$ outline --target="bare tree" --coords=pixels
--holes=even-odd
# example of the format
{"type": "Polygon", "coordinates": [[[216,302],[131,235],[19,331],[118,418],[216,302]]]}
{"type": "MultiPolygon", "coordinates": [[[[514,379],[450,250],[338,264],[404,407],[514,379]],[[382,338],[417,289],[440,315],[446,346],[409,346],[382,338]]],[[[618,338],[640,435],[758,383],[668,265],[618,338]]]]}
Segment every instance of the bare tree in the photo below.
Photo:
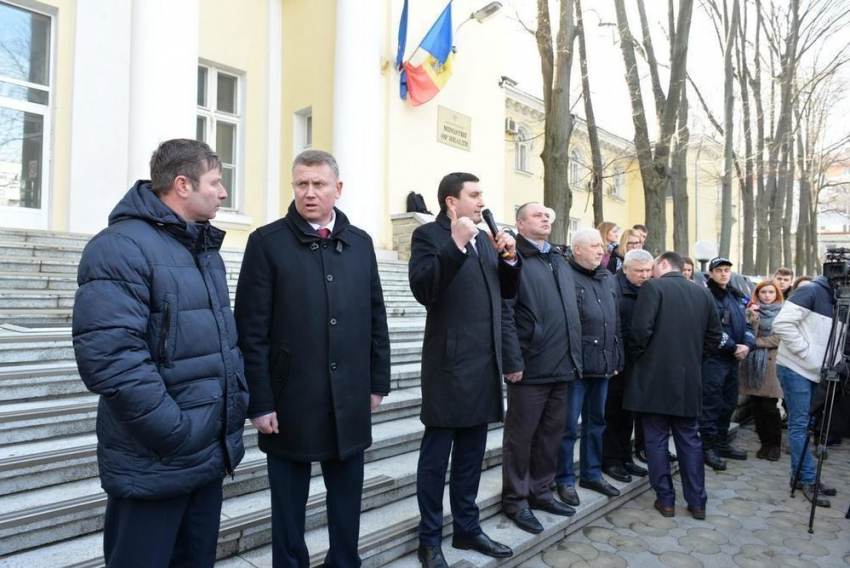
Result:
{"type": "Polygon", "coordinates": [[[734,159],[734,76],[733,55],[738,34],[739,5],[738,0],[733,0],[730,16],[724,4],[724,11],[728,17],[724,18],[726,26],[726,37],[724,51],[724,160],[721,206],[721,227],[719,252],[721,256],[729,257],[731,250],[732,208],[732,174],[734,159]]]}
{"type": "Polygon", "coordinates": [[[592,101],[589,77],[581,0],[575,0],[576,20],[576,30],[578,42],[582,87],[582,97],[584,102],[585,116],[592,163],[590,170],[591,174],[590,189],[593,196],[594,225],[598,225],[604,221],[603,206],[603,185],[602,181],[604,176],[598,131],[592,101]]]}
{"type": "Polygon", "coordinates": [[[618,28],[632,110],[632,117],[635,131],[634,140],[644,189],[645,203],[645,222],[649,229],[646,246],[650,251],[657,252],[666,248],[666,197],[670,175],[669,167],[671,143],[678,126],[678,117],[686,73],[688,43],[693,4],[693,0],[680,0],[676,28],[670,30],[671,53],[669,86],[665,95],[661,85],[657,62],[647,24],[643,0],[637,0],[644,40],[643,44],[650,70],[656,107],[656,118],[659,124],[659,136],[654,148],[650,142],[647,122],[635,52],[635,41],[630,29],[624,0],[614,0],[618,24],[618,28]]]}
{"type": "Polygon", "coordinates": [[[575,30],[573,11],[573,0],[560,0],[557,40],[553,46],[553,33],[548,0],[538,0],[538,20],[535,36],[540,57],[543,80],[544,102],[546,116],[543,149],[541,156],[544,166],[544,203],[555,210],[557,218],[553,226],[551,238],[554,243],[564,243],[568,242],[569,218],[572,196],[568,180],[568,149],[573,127],[573,119],[570,110],[570,77],[572,65],[575,30]]]}

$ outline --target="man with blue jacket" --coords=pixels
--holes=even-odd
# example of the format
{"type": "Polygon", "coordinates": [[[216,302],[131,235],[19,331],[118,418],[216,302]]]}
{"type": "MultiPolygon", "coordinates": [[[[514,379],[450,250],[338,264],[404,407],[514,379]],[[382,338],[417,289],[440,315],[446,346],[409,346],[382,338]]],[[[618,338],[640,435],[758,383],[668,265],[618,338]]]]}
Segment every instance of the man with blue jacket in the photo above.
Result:
{"type": "Polygon", "coordinates": [[[755,336],[745,314],[745,295],[730,284],[732,263],[726,258],[718,257],[710,261],[707,286],[714,299],[723,332],[719,350],[702,364],[703,391],[702,396],[702,412],[699,422],[700,436],[702,440],[705,464],[717,471],[726,470],[726,464],[722,459],[747,460],[747,453],[734,447],[728,441],[729,424],[738,400],[738,365],[755,345],[755,336]]]}
{"type": "Polygon", "coordinates": [[[73,341],[79,372],[88,389],[100,396],[97,419],[98,465],[102,487],[108,495],[104,528],[104,559],[107,567],[156,567],[177,566],[212,567],[215,561],[222,496],[222,478],[233,473],[244,454],[242,432],[249,400],[231,307],[224,264],[219,252],[225,233],[209,224],[227,194],[221,182],[221,160],[205,143],[180,139],[163,142],[150,158],[151,181],[138,181],[109,215],[109,227],[93,238],[85,248],[79,267],[73,319],[73,341]]]}

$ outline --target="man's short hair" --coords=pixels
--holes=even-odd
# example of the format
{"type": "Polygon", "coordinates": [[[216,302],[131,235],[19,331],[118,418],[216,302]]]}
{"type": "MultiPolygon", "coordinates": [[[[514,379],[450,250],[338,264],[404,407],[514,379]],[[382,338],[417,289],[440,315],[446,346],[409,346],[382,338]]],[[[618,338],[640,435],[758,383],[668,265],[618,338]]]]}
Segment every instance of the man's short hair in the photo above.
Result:
{"type": "Polygon", "coordinates": [[[179,176],[184,176],[192,182],[195,190],[197,190],[200,178],[208,172],[214,169],[221,169],[222,164],[218,155],[205,143],[200,141],[187,139],[173,139],[162,142],[153,153],[150,162],[151,191],[160,198],[169,193],[175,179],[179,176]]]}
{"type": "Polygon", "coordinates": [[[524,219],[524,212],[527,206],[534,204],[539,205],[543,205],[539,202],[533,201],[532,202],[528,202],[522,205],[516,210],[515,217],[516,220],[524,219]]]}
{"type": "Polygon", "coordinates": [[[596,228],[582,228],[574,232],[572,236],[572,241],[571,243],[574,248],[577,245],[584,245],[593,242],[597,240],[601,241],[602,239],[601,233],[596,228]]]}
{"type": "Polygon", "coordinates": [[[635,249],[627,252],[624,258],[623,266],[629,266],[634,263],[635,264],[654,263],[654,258],[647,250],[641,249],[635,249]]]}
{"type": "Polygon", "coordinates": [[[339,169],[338,164],[333,155],[327,152],[319,150],[305,150],[295,157],[292,166],[293,173],[297,165],[303,165],[308,167],[322,165],[328,166],[333,172],[336,180],[339,180],[339,169]]]}
{"type": "Polygon", "coordinates": [[[632,229],[641,231],[647,234],[648,230],[648,229],[646,225],[640,224],[636,224],[634,225],[633,225],[632,229]]]}
{"type": "Polygon", "coordinates": [[[480,182],[479,178],[472,174],[463,172],[454,172],[443,177],[439,185],[437,198],[438,198],[441,213],[445,213],[447,209],[446,198],[450,196],[455,198],[459,198],[461,191],[465,182],[480,182]]]}
{"type": "Polygon", "coordinates": [[[684,260],[682,256],[677,253],[673,251],[666,251],[658,256],[656,259],[657,264],[663,261],[667,261],[672,269],[681,272],[684,268],[684,260]]]}
{"type": "Polygon", "coordinates": [[[779,276],[788,276],[792,278],[794,277],[794,273],[792,269],[785,267],[778,267],[774,273],[774,277],[779,276]]]}

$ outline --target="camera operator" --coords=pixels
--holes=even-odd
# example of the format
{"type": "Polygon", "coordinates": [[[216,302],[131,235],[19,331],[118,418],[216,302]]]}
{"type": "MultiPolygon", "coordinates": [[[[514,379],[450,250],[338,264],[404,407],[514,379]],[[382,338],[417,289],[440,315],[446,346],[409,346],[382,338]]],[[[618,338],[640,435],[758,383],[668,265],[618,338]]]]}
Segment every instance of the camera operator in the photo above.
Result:
{"type": "MultiPolygon", "coordinates": [[[[798,289],[786,303],[774,321],[774,333],[781,339],[777,356],[777,372],[784,394],[788,412],[788,436],[791,455],[791,474],[792,480],[805,448],[810,422],[810,411],[813,394],[821,378],[821,369],[832,327],[834,310],[834,289],[827,277],[819,276],[813,280],[812,284],[798,289]]],[[[811,502],[815,494],[816,469],[813,456],[806,451],[800,470],[798,488],[802,487],[804,496],[811,502]]],[[[829,508],[830,502],[824,495],[835,496],[836,490],[821,483],[817,496],[816,505],[829,508]]]]}

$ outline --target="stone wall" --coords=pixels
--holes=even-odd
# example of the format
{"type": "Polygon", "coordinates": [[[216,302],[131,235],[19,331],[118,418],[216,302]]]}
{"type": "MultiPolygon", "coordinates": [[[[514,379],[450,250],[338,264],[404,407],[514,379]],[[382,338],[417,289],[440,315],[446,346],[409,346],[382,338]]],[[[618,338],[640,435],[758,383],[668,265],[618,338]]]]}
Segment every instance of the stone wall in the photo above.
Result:
{"type": "Polygon", "coordinates": [[[433,215],[417,213],[404,213],[391,216],[391,220],[393,229],[393,248],[398,254],[399,260],[408,260],[410,256],[411,239],[413,231],[418,227],[436,219],[433,215]]]}

